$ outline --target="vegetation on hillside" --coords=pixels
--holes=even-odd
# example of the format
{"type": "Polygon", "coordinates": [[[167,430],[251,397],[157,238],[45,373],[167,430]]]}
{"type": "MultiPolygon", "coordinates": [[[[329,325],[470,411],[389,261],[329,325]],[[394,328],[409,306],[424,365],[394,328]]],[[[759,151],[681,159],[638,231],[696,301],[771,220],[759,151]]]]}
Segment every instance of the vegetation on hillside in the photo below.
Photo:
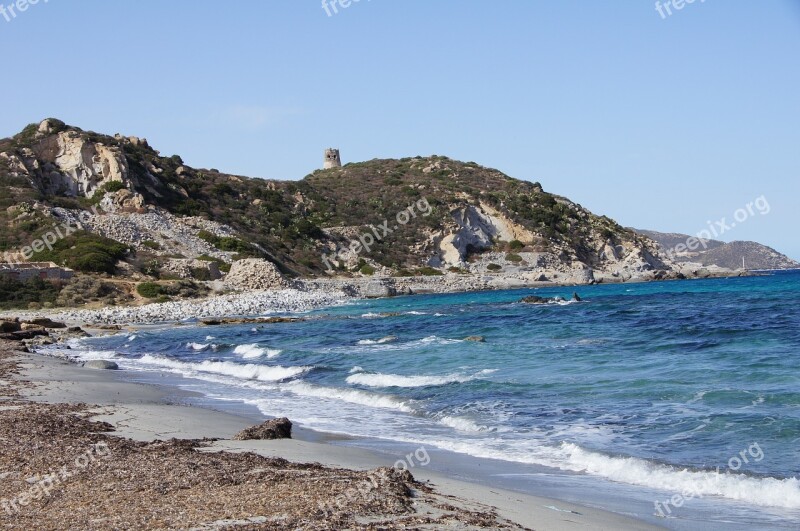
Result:
{"type": "MultiPolygon", "coordinates": [[[[608,218],[594,216],[563,198],[544,192],[539,184],[514,179],[494,170],[471,162],[465,163],[439,156],[367,161],[315,172],[298,181],[274,181],[248,178],[187,167],[179,156],[164,157],[145,143],[69,128],[88,140],[119,148],[127,159],[130,177],[148,203],[159,206],[179,216],[199,216],[232,226],[239,237],[222,237],[203,231],[199,236],[221,250],[237,253],[241,257],[257,256],[272,259],[287,274],[317,274],[327,269],[321,257],[335,247],[343,248],[350,243],[345,234],[360,234],[387,221],[392,230],[360,256],[397,271],[413,271],[426,265],[434,250],[425,246],[433,234],[442,234],[454,227],[453,210],[471,205],[487,205],[536,234],[535,239],[504,248],[512,258],[523,249],[538,251],[569,248],[580,258],[589,257],[596,251],[585,246],[591,235],[599,234],[616,244],[636,237],[608,218]],[[398,213],[424,201],[431,209],[423,215],[419,211],[406,223],[397,223],[398,213]]],[[[39,254],[36,259],[48,259],[84,271],[113,272],[113,262],[124,257],[127,251],[112,241],[84,241],[83,237],[60,244],[57,249],[39,254]]],[[[9,175],[7,161],[0,157],[0,184],[5,184],[12,193],[0,203],[9,206],[36,200],[78,208],[87,208],[85,199],[42,197],[32,184],[9,175]]],[[[6,213],[5,224],[19,223],[21,231],[8,232],[26,237],[0,236],[0,249],[13,248],[47,226],[49,220],[33,218],[15,222],[6,213]]],[[[0,141],[0,151],[17,153],[36,144],[36,125],[27,127],[16,137],[0,141]]],[[[375,268],[361,263],[356,270],[369,275],[375,268]]],[[[55,123],[59,131],[67,127],[61,122],[55,123]]]]}

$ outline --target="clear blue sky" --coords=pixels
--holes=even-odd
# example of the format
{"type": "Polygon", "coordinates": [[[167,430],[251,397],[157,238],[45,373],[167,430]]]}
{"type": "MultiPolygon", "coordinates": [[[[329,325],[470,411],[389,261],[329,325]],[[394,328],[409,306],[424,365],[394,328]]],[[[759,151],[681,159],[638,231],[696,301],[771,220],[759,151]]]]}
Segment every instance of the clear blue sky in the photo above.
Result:
{"type": "Polygon", "coordinates": [[[42,0],[8,22],[0,16],[0,44],[5,51],[0,97],[0,136],[15,134],[25,125],[51,115],[88,130],[144,136],[165,155],[180,154],[188,164],[264,178],[299,179],[320,165],[324,147],[339,146],[345,162],[390,157],[439,154],[495,167],[514,177],[542,182],[546,190],[562,194],[627,226],[694,233],[764,195],[770,204],[770,214],[751,217],[721,238],[759,240],[800,260],[800,0],[697,0],[663,20],[651,0],[583,1],[501,1],[361,0],[329,18],[318,0],[164,1],[42,0]]]}

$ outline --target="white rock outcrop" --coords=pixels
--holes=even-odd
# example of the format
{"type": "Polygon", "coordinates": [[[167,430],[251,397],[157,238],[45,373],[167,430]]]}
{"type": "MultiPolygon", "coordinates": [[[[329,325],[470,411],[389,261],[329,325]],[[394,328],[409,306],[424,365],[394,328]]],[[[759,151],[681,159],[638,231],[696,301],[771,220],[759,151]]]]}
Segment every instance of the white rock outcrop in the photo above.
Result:
{"type": "Polygon", "coordinates": [[[35,148],[35,154],[41,162],[42,187],[46,193],[62,195],[92,197],[99,187],[109,182],[119,182],[128,185],[129,170],[126,158],[119,148],[88,141],[75,131],[67,131],[44,138],[35,148]]]}
{"type": "Polygon", "coordinates": [[[481,203],[479,207],[471,205],[456,210],[451,213],[456,225],[455,231],[444,236],[438,244],[440,263],[432,265],[460,266],[464,264],[469,248],[480,249],[490,248],[496,241],[510,241],[517,240],[529,242],[535,238],[534,234],[518,224],[508,219],[500,213],[485,204],[481,203]]]}
{"type": "Polygon", "coordinates": [[[266,260],[260,259],[246,259],[233,262],[230,272],[226,278],[225,283],[228,288],[238,290],[264,290],[286,288],[289,284],[274,264],[266,260]]]}

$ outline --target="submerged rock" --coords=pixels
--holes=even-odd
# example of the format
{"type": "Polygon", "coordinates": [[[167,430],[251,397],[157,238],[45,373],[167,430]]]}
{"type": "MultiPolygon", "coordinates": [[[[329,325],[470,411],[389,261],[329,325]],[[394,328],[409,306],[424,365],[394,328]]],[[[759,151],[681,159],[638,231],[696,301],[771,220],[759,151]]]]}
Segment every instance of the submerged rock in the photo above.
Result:
{"type": "Polygon", "coordinates": [[[233,437],[233,440],[264,440],[291,439],[292,422],[287,418],[280,418],[270,420],[260,425],[251,427],[241,431],[233,437]]]}
{"type": "Polygon", "coordinates": [[[464,339],[464,341],[481,342],[485,342],[485,338],[482,336],[469,336],[464,339]]]}
{"type": "Polygon", "coordinates": [[[84,363],[82,367],[86,368],[100,370],[118,370],[119,366],[114,362],[103,360],[92,360],[84,363]]]}
{"type": "Polygon", "coordinates": [[[553,300],[553,299],[546,298],[537,296],[528,296],[523,298],[520,302],[531,304],[547,304],[553,300]]]}
{"type": "MultiPolygon", "coordinates": [[[[520,302],[530,304],[548,304],[553,303],[566,302],[566,299],[560,296],[552,297],[554,298],[542,297],[533,295],[531,296],[527,296],[520,300],[520,302]]],[[[571,301],[578,302],[582,301],[581,297],[577,293],[573,293],[571,301]]]]}

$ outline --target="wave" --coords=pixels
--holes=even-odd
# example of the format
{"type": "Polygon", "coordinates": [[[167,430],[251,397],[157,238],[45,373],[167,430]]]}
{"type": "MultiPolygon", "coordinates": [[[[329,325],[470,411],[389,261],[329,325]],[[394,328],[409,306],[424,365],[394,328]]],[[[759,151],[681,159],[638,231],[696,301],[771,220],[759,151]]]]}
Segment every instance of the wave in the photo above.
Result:
{"type": "Polygon", "coordinates": [[[360,385],[370,387],[398,387],[409,388],[446,385],[452,383],[463,383],[475,378],[472,376],[456,375],[436,376],[408,376],[388,374],[359,372],[351,375],[346,380],[349,384],[360,385]]]}
{"type": "Polygon", "coordinates": [[[559,451],[567,461],[560,468],[597,475],[619,482],[655,488],[677,493],[690,492],[694,497],[709,496],[717,496],[763,506],[796,509],[800,508],[800,480],[793,478],[785,479],[754,477],[743,474],[709,471],[684,469],[653,463],[642,459],[630,457],[614,457],[586,450],[572,443],[563,443],[559,451]]]}
{"type": "Polygon", "coordinates": [[[197,351],[204,351],[214,347],[215,346],[209,343],[200,343],[190,342],[186,344],[186,348],[188,348],[197,351]]]}
{"type": "Polygon", "coordinates": [[[441,424],[463,432],[478,433],[489,431],[488,427],[479,425],[472,420],[464,417],[446,416],[442,416],[437,421],[441,424]]]}
{"type": "Polygon", "coordinates": [[[310,371],[314,367],[292,367],[270,366],[251,364],[244,365],[227,361],[204,361],[199,363],[183,362],[146,354],[137,361],[140,363],[172,370],[182,374],[191,376],[195,372],[223,375],[246,380],[255,380],[267,382],[279,382],[298,377],[310,371]]]}
{"type": "Polygon", "coordinates": [[[335,388],[311,384],[301,381],[294,381],[285,385],[283,388],[301,396],[338,400],[359,405],[378,408],[395,410],[408,413],[413,413],[414,409],[406,402],[392,396],[379,394],[371,392],[351,389],[335,388]]]}
{"type": "Polygon", "coordinates": [[[245,359],[255,359],[265,356],[269,359],[275,358],[283,352],[278,349],[270,349],[262,347],[256,344],[246,344],[242,345],[238,345],[232,353],[240,355],[245,359]]]}
{"type": "Polygon", "coordinates": [[[398,338],[395,336],[387,336],[377,340],[366,339],[358,341],[357,345],[370,345],[390,343],[396,341],[398,338]]]}
{"type": "Polygon", "coordinates": [[[117,351],[99,350],[81,350],[75,355],[78,359],[87,361],[94,360],[108,360],[117,356],[117,351]]]}

